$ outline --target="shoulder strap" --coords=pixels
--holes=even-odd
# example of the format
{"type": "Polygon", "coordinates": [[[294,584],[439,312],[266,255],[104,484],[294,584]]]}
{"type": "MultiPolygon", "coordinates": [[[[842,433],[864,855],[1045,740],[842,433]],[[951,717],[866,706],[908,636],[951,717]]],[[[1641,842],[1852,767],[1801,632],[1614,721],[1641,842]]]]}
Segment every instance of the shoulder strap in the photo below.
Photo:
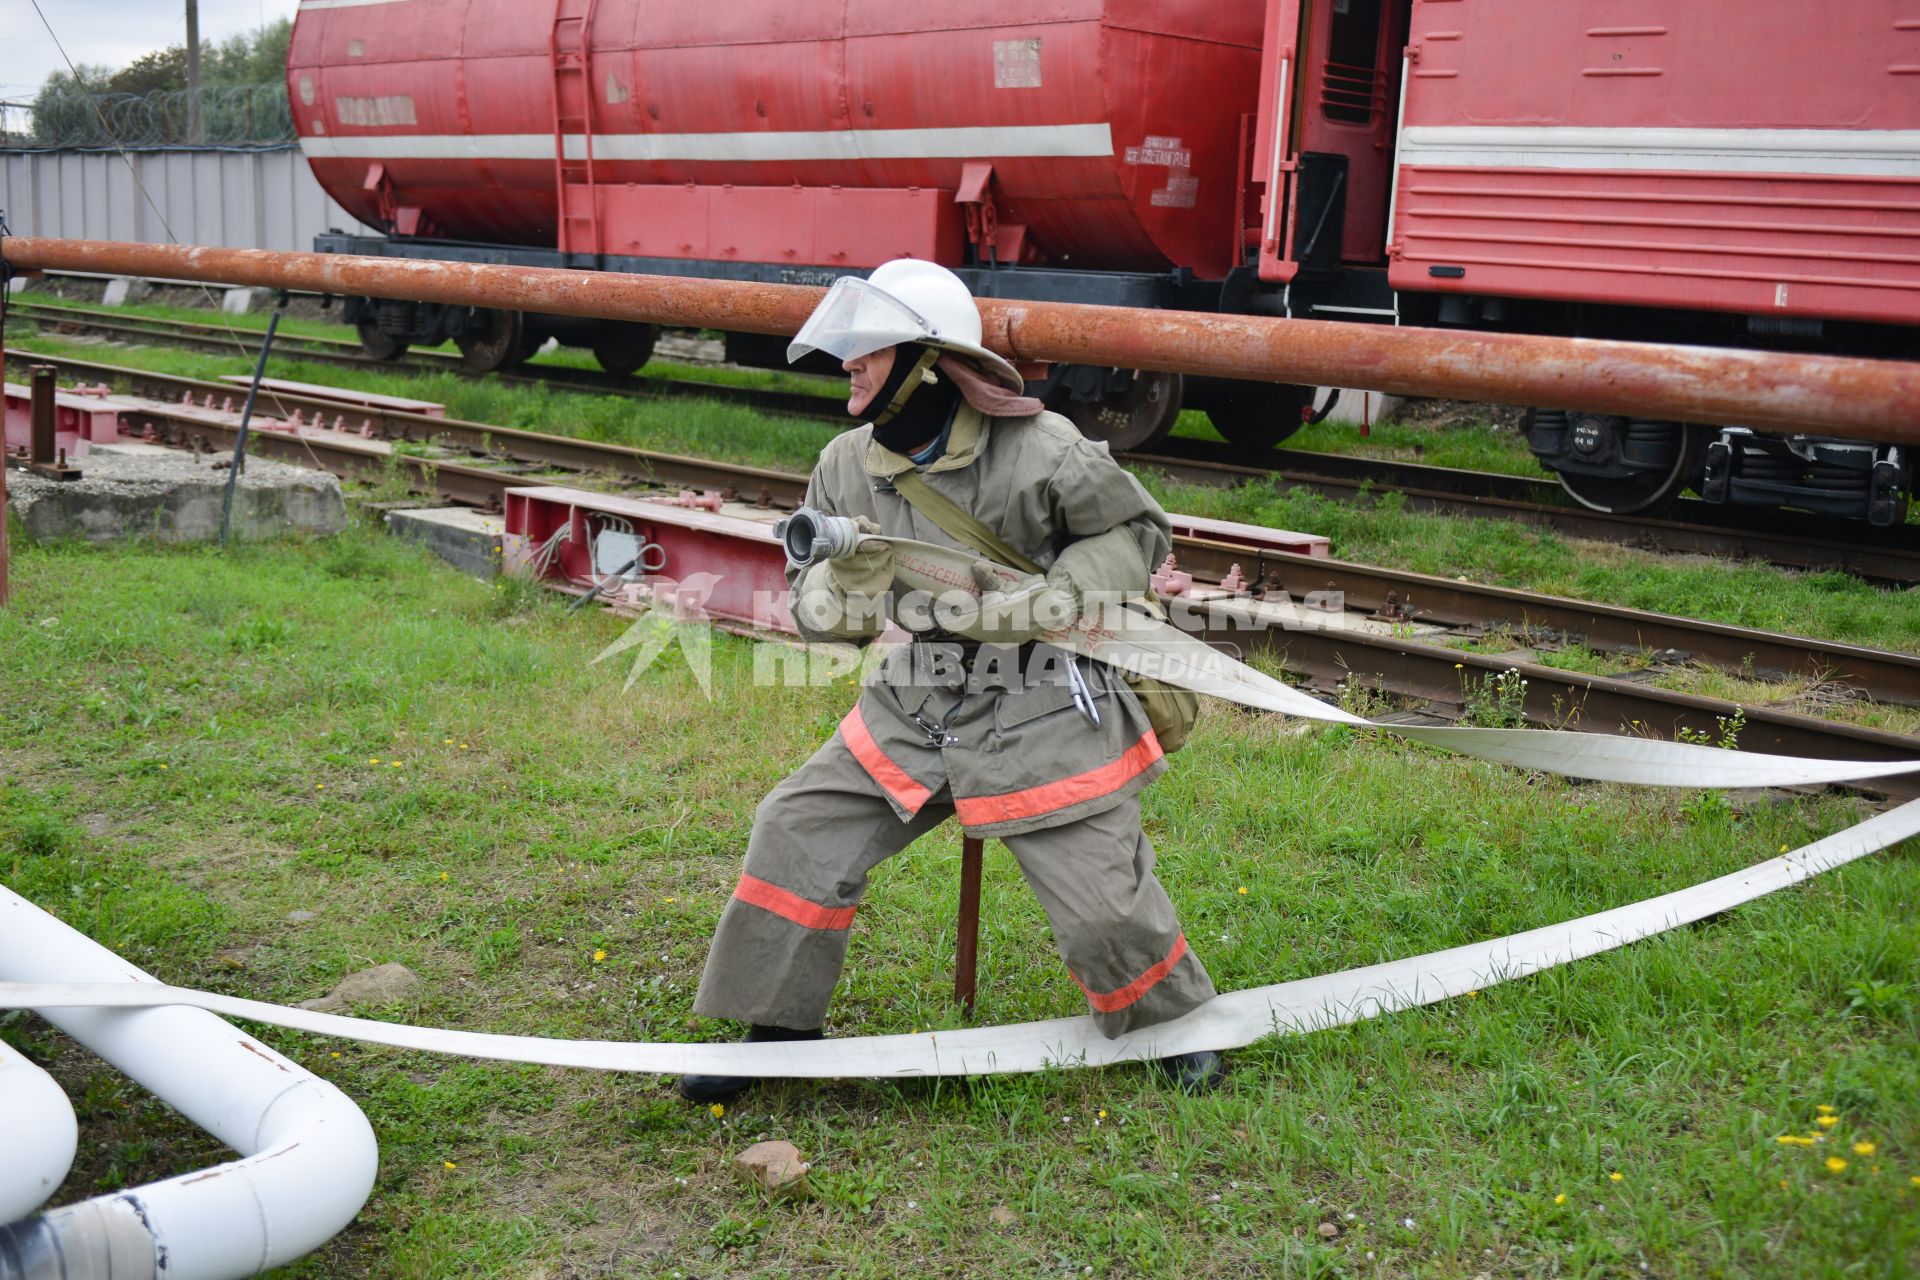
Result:
{"type": "Polygon", "coordinates": [[[906,470],[892,477],[895,490],[912,506],[950,536],[988,558],[1031,574],[1042,573],[1040,566],[1012,547],[982,522],[933,488],[916,470],[906,470]]]}

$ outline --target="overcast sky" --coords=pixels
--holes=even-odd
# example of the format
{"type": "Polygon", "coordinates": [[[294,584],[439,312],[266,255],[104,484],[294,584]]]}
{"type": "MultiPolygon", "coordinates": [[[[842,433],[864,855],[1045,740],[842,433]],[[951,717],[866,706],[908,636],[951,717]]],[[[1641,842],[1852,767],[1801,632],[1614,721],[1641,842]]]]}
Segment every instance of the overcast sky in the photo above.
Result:
{"type": "MultiPolygon", "coordinates": [[[[122,67],[147,52],[185,42],[184,4],[176,0],[37,0],[67,56],[77,64],[122,67]]],[[[49,73],[66,65],[30,0],[0,0],[0,100],[31,99],[49,73]]],[[[298,0],[199,0],[201,42],[215,43],[279,18],[293,16],[298,0]]]]}

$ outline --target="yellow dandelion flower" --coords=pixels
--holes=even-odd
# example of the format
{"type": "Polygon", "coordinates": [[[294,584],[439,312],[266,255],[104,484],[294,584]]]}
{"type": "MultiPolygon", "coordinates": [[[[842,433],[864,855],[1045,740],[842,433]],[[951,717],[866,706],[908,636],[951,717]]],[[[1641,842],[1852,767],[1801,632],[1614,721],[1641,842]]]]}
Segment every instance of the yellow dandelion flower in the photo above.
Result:
{"type": "Polygon", "coordinates": [[[448,1160],[443,1160],[443,1165],[446,1170],[454,1170],[458,1167],[456,1163],[448,1160]]]}
{"type": "Polygon", "coordinates": [[[665,903],[673,903],[677,900],[673,897],[669,896],[664,898],[665,903]]]}
{"type": "Polygon", "coordinates": [[[725,1106],[717,1102],[710,1105],[709,1110],[711,1115],[717,1119],[723,1117],[725,1113],[725,1106]]]}
{"type": "Polygon", "coordinates": [[[1776,1137],[1776,1143],[1783,1145],[1800,1145],[1804,1140],[1794,1135],[1788,1134],[1783,1134],[1776,1137]]]}
{"type": "Polygon", "coordinates": [[[1238,895],[1247,895],[1249,891],[1246,886],[1240,886],[1237,890],[1238,895]]]}
{"type": "Polygon", "coordinates": [[[342,1056],[338,1051],[334,1051],[329,1055],[334,1059],[338,1059],[342,1056]]]}
{"type": "Polygon", "coordinates": [[[1477,989],[1469,989],[1465,994],[1470,998],[1477,998],[1478,993],[1477,989]]]}
{"type": "Polygon", "coordinates": [[[169,765],[165,763],[160,763],[158,767],[163,771],[169,770],[169,765]]]}
{"type": "Polygon", "coordinates": [[[1789,846],[1786,844],[1781,844],[1778,850],[1782,853],[1788,852],[1789,846]]]}
{"type": "Polygon", "coordinates": [[[325,783],[320,783],[315,786],[315,790],[325,790],[325,783]]]}
{"type": "Polygon", "coordinates": [[[1103,1119],[1107,1118],[1108,1112],[1104,1109],[1100,1109],[1097,1113],[1098,1118],[1103,1119]]]}
{"type": "Polygon", "coordinates": [[[1910,1183],[1913,1187],[1920,1188],[1920,1175],[1915,1175],[1910,1177],[1910,1183]]]}
{"type": "Polygon", "coordinates": [[[1779,1188],[1784,1191],[1789,1189],[1789,1181],[1783,1178],[1779,1180],[1779,1188]]]}
{"type": "Polygon", "coordinates": [[[449,879],[449,873],[443,871],[439,875],[440,881],[444,882],[449,879]]]}
{"type": "Polygon", "coordinates": [[[1553,1204],[1558,1205],[1565,1205],[1567,1198],[1566,1193],[1558,1193],[1554,1198],[1553,1204]]]}
{"type": "Polygon", "coordinates": [[[447,745],[453,745],[455,740],[450,737],[443,739],[443,743],[447,745]]]}
{"type": "Polygon", "coordinates": [[[402,768],[402,762],[395,760],[390,762],[390,767],[397,769],[402,768]]]}
{"type": "Polygon", "coordinates": [[[592,957],[593,961],[597,963],[605,960],[608,954],[605,949],[596,949],[592,957]]]}
{"type": "Polygon", "coordinates": [[[1844,1171],[1847,1167],[1848,1162],[1842,1158],[1836,1156],[1827,1158],[1825,1165],[1830,1172],[1837,1173],[1844,1171]]]}
{"type": "Polygon", "coordinates": [[[459,749],[464,750],[469,750],[469,744],[465,742],[459,743],[459,749]]]}
{"type": "Polygon", "coordinates": [[[1834,1113],[1835,1109],[1832,1105],[1826,1104],[1817,1104],[1816,1111],[1820,1114],[1825,1115],[1834,1113]]]}
{"type": "Polygon", "coordinates": [[[1464,669],[1464,664],[1460,663],[1456,663],[1454,666],[1455,670],[1464,669]]]}
{"type": "Polygon", "coordinates": [[[1816,1123],[1825,1128],[1830,1128],[1839,1122],[1839,1117],[1836,1115],[1827,1114],[1816,1117],[1816,1123]]]}
{"type": "Polygon", "coordinates": [[[1624,1176],[1621,1172],[1616,1171],[1609,1173],[1609,1180],[1616,1183],[1623,1181],[1624,1176]]]}
{"type": "Polygon", "coordinates": [[[367,762],[371,765],[377,765],[382,762],[379,757],[370,757],[367,762]]]}
{"type": "Polygon", "coordinates": [[[1877,1151],[1877,1144],[1869,1140],[1864,1140],[1853,1143],[1852,1148],[1853,1154],[1864,1157],[1871,1156],[1877,1151]]]}

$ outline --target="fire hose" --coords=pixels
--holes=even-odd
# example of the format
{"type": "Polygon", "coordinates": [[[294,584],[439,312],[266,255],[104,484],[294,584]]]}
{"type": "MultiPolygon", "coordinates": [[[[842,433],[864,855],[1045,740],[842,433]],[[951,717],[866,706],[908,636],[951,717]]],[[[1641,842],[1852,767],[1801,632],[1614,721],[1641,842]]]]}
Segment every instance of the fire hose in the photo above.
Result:
{"type": "MultiPolygon", "coordinates": [[[[1715,915],[1920,835],[1920,801],[1913,801],[1795,850],[1691,887],[1546,927],[1395,961],[1226,993],[1178,1019],[1107,1039],[1087,1016],[981,1028],[792,1043],[730,1044],[566,1040],[418,1027],[296,1009],[248,999],[149,983],[0,983],[0,1008],[142,1008],[177,1005],[329,1037],[484,1059],[615,1071],[811,1078],[909,1078],[1014,1073],[1119,1063],[1199,1050],[1238,1048],[1272,1034],[1298,1034],[1437,1002],[1602,952],[1715,915]]],[[[1588,779],[1710,789],[1855,782],[1920,770],[1920,762],[1846,762],[1747,753],[1700,745],[1564,731],[1382,725],[1321,703],[1145,613],[1126,607],[1096,609],[1045,641],[1109,664],[1256,709],[1376,730],[1482,759],[1588,779]]],[[[887,539],[893,547],[896,590],[979,596],[972,553],[906,539],[887,539]]],[[[781,530],[790,558],[800,564],[852,552],[865,537],[847,520],[802,509],[781,530]]],[[[1021,576],[994,566],[1007,586],[1021,576]]]]}

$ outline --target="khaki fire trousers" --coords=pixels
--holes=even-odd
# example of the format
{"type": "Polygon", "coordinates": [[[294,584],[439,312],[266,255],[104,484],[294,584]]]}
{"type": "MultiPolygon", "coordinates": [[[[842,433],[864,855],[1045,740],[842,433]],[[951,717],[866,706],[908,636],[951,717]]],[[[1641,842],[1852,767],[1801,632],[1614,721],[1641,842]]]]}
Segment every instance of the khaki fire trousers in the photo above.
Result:
{"type": "MultiPolygon", "coordinates": [[[[943,792],[904,822],[837,734],[767,796],[758,808],[740,881],[718,924],[695,1003],[696,1014],[797,1029],[819,1028],[845,961],[851,927],[870,871],[955,812],[943,792]]],[[[1167,895],[1153,873],[1154,850],[1142,830],[1138,797],[1126,794],[1111,807],[1067,823],[1003,838],[1047,913],[1061,958],[1085,994],[1101,1032],[1109,1036],[1176,1018],[1212,998],[1214,989],[1202,963],[1189,949],[1167,895]]]]}

